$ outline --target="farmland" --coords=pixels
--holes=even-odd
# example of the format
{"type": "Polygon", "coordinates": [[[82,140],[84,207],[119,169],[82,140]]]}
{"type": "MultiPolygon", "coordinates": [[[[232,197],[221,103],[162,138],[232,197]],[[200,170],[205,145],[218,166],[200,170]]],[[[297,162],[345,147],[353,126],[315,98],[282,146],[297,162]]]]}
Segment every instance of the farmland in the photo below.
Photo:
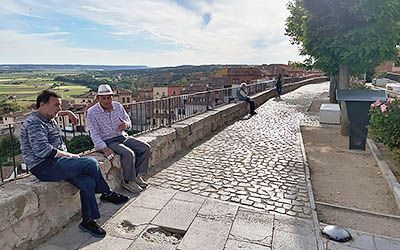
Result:
{"type": "Polygon", "coordinates": [[[58,76],[64,76],[72,74],[70,73],[60,73],[38,72],[23,72],[21,73],[8,73],[0,74],[0,100],[7,100],[7,102],[14,102],[23,110],[33,104],[36,97],[39,92],[45,89],[51,89],[59,93],[63,98],[68,99],[73,95],[83,94],[89,91],[87,87],[59,81],[54,81],[54,78],[58,76]]]}

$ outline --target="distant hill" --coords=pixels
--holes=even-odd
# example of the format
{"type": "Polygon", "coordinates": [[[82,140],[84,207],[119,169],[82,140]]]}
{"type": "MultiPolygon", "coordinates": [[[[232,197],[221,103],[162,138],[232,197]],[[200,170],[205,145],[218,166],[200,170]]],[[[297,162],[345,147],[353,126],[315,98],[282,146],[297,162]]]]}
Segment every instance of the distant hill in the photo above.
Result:
{"type": "Polygon", "coordinates": [[[128,70],[115,70],[111,72],[107,72],[107,73],[112,74],[118,74],[120,73],[128,75],[147,75],[165,73],[181,74],[196,73],[206,73],[215,72],[220,69],[225,67],[234,66],[243,66],[241,65],[218,65],[212,64],[210,65],[184,65],[172,67],[163,67],[151,68],[147,68],[128,70]]]}
{"type": "Polygon", "coordinates": [[[0,67],[0,72],[14,72],[45,71],[68,72],[74,72],[97,71],[108,71],[125,70],[129,70],[148,69],[148,67],[143,65],[125,66],[121,66],[99,65],[63,65],[31,64],[2,64],[0,67]]]}

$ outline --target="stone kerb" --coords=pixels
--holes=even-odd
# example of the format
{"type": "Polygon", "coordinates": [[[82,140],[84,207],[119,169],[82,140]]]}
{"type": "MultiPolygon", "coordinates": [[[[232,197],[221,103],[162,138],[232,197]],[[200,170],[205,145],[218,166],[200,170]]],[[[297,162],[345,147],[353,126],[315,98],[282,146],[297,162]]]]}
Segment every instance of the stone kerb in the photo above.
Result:
{"type": "MultiPolygon", "coordinates": [[[[8,183],[0,187],[0,249],[11,249],[16,248],[25,249],[33,247],[61,230],[75,214],[79,213],[80,204],[78,190],[67,182],[55,183],[38,182],[34,176],[8,183]]],[[[174,124],[169,128],[164,128],[138,136],[138,138],[150,144],[152,152],[150,162],[151,167],[157,166],[180,151],[191,146],[198,141],[213,134],[217,130],[239,119],[248,113],[248,103],[240,101],[223,106],[174,124]]],[[[103,173],[111,188],[120,190],[122,179],[119,157],[115,158],[111,164],[101,153],[91,152],[89,156],[96,158],[99,162],[103,173]]],[[[286,93],[307,84],[322,82],[327,79],[322,77],[291,84],[283,86],[283,92],[286,93]]],[[[258,106],[275,96],[274,89],[252,96],[258,106]]]]}

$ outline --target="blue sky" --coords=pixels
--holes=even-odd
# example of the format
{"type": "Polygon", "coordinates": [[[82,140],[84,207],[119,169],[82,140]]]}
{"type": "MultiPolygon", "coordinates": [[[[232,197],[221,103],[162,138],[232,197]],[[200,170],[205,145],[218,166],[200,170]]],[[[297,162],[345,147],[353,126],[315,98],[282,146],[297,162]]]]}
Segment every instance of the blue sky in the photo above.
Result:
{"type": "Polygon", "coordinates": [[[286,63],[290,60],[301,60],[296,47],[290,45],[288,37],[284,36],[284,23],[287,16],[286,1],[268,0],[145,0],[82,0],[78,1],[50,0],[0,0],[0,64],[19,63],[76,64],[131,65],[168,66],[187,64],[245,64],[286,63]]]}

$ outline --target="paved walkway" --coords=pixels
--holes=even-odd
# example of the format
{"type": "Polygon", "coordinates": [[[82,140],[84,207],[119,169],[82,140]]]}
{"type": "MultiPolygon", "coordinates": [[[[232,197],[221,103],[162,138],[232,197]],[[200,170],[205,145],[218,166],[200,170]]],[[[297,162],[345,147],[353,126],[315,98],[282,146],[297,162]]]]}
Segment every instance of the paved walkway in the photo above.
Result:
{"type": "MultiPolygon", "coordinates": [[[[249,119],[243,118],[192,150],[183,157],[150,179],[152,185],[138,197],[133,198],[122,207],[101,203],[100,207],[103,216],[102,221],[108,233],[105,239],[98,239],[79,231],[77,223],[73,223],[52,239],[38,248],[41,249],[206,249],[318,249],[318,243],[312,218],[304,165],[299,137],[298,125],[302,123],[318,125],[318,119],[304,115],[314,97],[328,90],[328,83],[306,86],[284,96],[282,101],[271,100],[256,110],[259,114],[249,119]]],[[[397,249],[400,242],[379,237],[355,233],[357,240],[346,244],[323,242],[327,249],[397,249]]]]}
{"type": "Polygon", "coordinates": [[[258,115],[247,119],[243,119],[226,128],[207,141],[196,147],[185,156],[149,180],[153,185],[182,191],[236,203],[288,215],[305,218],[310,218],[311,213],[305,178],[305,170],[299,137],[299,123],[313,123],[304,114],[315,96],[327,90],[327,84],[320,84],[305,87],[285,95],[281,101],[270,100],[257,109],[258,115]]]}

